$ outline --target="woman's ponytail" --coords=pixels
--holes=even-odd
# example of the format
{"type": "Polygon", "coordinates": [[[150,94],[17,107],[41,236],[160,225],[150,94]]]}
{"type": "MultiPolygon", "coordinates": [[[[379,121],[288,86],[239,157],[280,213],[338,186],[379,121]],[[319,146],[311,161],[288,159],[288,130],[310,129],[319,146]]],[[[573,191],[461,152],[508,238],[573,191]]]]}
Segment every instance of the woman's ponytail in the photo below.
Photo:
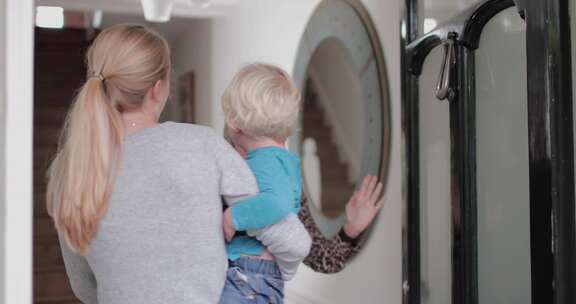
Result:
{"type": "Polygon", "coordinates": [[[55,221],[57,229],[63,233],[68,243],[80,253],[85,254],[89,243],[97,229],[100,219],[105,215],[110,197],[113,190],[113,184],[120,160],[122,137],[122,123],[119,112],[113,107],[104,90],[103,80],[92,75],[86,82],[79,93],[75,102],[67,117],[61,140],[61,149],[52,164],[49,171],[48,196],[48,210],[55,221]]]}
{"type": "Polygon", "coordinates": [[[48,171],[47,206],[58,231],[67,241],[71,248],[83,255],[87,254],[89,245],[97,230],[100,221],[106,213],[116,180],[122,155],[123,131],[121,111],[137,109],[142,103],[147,91],[160,79],[166,79],[170,69],[169,50],[166,41],[158,35],[139,25],[119,25],[105,30],[99,35],[88,51],[87,58],[90,75],[78,94],[68,115],[62,132],[58,151],[48,171]]]}

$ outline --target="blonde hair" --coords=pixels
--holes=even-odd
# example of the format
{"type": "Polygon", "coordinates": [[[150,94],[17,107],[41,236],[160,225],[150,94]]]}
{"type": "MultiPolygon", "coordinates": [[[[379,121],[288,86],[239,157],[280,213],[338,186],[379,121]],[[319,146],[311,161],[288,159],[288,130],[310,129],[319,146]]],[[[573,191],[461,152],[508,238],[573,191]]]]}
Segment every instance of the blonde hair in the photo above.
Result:
{"type": "Polygon", "coordinates": [[[147,93],[158,80],[167,80],[170,72],[170,52],[168,44],[163,37],[140,25],[123,24],[107,28],[100,33],[88,50],[86,57],[88,72],[87,80],[81,88],[68,114],[61,135],[58,151],[48,171],[47,206],[59,233],[65,237],[70,247],[83,255],[87,254],[88,246],[96,231],[100,221],[107,211],[109,201],[113,191],[120,162],[123,138],[123,127],[121,117],[121,112],[140,108],[147,93]]]}
{"type": "Polygon", "coordinates": [[[268,137],[276,139],[285,139],[294,131],[300,110],[301,100],[300,92],[288,74],[280,68],[269,64],[256,63],[245,66],[238,71],[224,93],[222,101],[222,106],[227,124],[241,130],[247,135],[255,137],[268,137]]]}

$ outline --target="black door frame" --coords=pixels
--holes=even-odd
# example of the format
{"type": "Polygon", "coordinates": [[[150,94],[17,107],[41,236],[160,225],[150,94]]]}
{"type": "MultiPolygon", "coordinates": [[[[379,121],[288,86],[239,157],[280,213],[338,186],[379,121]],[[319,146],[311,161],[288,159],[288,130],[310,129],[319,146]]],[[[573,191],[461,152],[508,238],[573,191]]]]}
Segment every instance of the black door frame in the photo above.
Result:
{"type": "Polygon", "coordinates": [[[571,45],[569,0],[540,0],[523,2],[527,24],[527,60],[530,68],[528,74],[528,111],[530,154],[531,240],[532,244],[531,255],[537,262],[532,264],[533,286],[533,303],[552,303],[559,304],[576,303],[576,260],[574,213],[574,146],[573,121],[571,45]]]}
{"type": "Polygon", "coordinates": [[[516,6],[527,25],[528,106],[530,172],[530,210],[532,273],[532,303],[576,304],[576,263],[574,204],[574,160],[572,102],[572,79],[570,25],[568,1],[558,0],[525,1],[521,0],[485,0],[473,6],[431,32],[418,37],[418,0],[406,0],[401,36],[402,58],[402,118],[405,158],[404,178],[406,183],[404,253],[404,304],[421,303],[420,276],[419,120],[418,78],[425,58],[433,48],[451,39],[455,45],[455,64],[451,66],[450,89],[451,169],[453,219],[452,223],[453,293],[453,304],[478,303],[477,276],[476,173],[474,52],[478,47],[481,32],[488,21],[504,9],[516,6]]]}

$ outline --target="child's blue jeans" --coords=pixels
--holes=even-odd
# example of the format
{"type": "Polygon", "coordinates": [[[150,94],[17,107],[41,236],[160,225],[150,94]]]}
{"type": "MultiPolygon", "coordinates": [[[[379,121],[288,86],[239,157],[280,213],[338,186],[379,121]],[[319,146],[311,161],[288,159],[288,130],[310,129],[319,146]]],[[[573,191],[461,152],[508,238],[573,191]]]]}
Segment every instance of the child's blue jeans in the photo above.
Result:
{"type": "Polygon", "coordinates": [[[220,300],[220,304],[282,304],[284,295],[284,282],[280,271],[277,265],[274,261],[265,260],[247,257],[241,257],[234,261],[229,261],[229,265],[226,282],[220,300]]]}

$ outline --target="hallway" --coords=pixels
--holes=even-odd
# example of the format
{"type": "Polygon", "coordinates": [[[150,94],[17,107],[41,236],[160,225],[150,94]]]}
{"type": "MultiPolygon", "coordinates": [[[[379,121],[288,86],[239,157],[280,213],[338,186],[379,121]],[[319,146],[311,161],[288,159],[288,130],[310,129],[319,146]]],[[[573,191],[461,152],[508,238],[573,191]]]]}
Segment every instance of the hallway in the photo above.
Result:
{"type": "Polygon", "coordinates": [[[141,23],[165,36],[172,51],[171,93],[160,120],[194,123],[210,127],[222,135],[225,124],[221,97],[237,69],[251,62],[268,62],[287,70],[305,99],[295,134],[287,142],[288,149],[304,158],[303,146],[308,138],[317,146],[310,166],[302,165],[303,184],[312,223],[326,239],[341,238],[349,216],[345,206],[365,175],[376,175],[384,184],[383,208],[359,239],[349,240],[361,248],[339,273],[324,274],[302,264],[295,278],[285,284],[286,304],[401,304],[571,304],[576,303],[576,160],[576,108],[573,102],[576,84],[576,0],[215,0],[3,0],[0,5],[0,303],[68,304],[80,303],[71,289],[54,224],[46,210],[46,170],[54,155],[65,115],[86,75],[84,53],[99,30],[121,23],[141,23]],[[66,13],[85,18],[71,27],[66,13]]]}
{"type": "Polygon", "coordinates": [[[57,147],[59,132],[63,125],[65,116],[81,81],[85,78],[84,52],[90,44],[90,36],[85,29],[67,29],[63,31],[56,31],[37,28],[35,35],[35,65],[34,139],[34,303],[80,303],[74,296],[70,287],[63,263],[57,234],[52,220],[46,212],[46,178],[45,173],[55,153],[57,147]]]}

